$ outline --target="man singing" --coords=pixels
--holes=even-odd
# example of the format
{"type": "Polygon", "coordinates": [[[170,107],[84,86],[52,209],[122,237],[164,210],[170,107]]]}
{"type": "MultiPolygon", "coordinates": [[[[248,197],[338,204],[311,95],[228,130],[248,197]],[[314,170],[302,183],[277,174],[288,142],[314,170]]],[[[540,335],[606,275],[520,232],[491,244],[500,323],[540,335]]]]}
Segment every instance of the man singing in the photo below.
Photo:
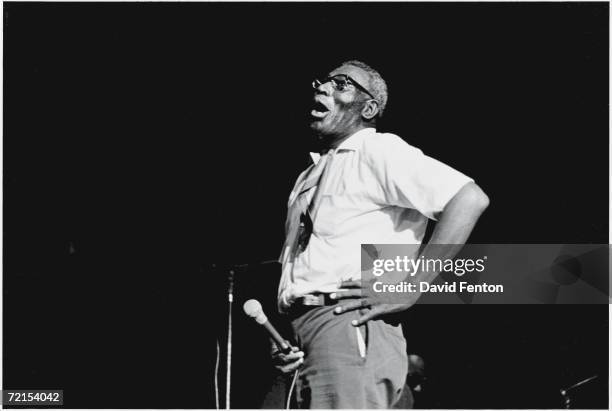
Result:
{"type": "MultiPolygon", "coordinates": [[[[452,258],[459,248],[434,248],[431,244],[464,244],[481,214],[488,205],[488,198],[472,179],[425,154],[395,135],[377,132],[376,125],[387,104],[387,85],[378,72],[360,61],[348,61],[313,83],[314,93],[311,128],[321,144],[321,153],[312,155],[313,164],[299,176],[289,198],[285,245],[281,256],[282,272],[278,297],[279,309],[288,315],[294,330],[297,348],[290,354],[275,353],[276,366],[284,372],[299,371],[296,395],[300,408],[392,408],[401,396],[406,379],[408,363],[405,342],[400,324],[389,321],[389,314],[404,311],[417,301],[419,293],[408,293],[402,304],[389,304],[361,294],[360,244],[421,244],[429,218],[437,221],[430,241],[420,253],[428,258],[452,258]]],[[[432,282],[437,273],[419,272],[411,280],[432,282]]]]}

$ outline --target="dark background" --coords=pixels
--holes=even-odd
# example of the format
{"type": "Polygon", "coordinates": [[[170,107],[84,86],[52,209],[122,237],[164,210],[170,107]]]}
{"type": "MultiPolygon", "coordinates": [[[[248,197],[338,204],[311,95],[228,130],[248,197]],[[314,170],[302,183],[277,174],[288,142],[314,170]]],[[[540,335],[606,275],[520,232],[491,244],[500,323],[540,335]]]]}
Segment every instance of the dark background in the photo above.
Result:
{"type": "MultiPolygon", "coordinates": [[[[276,258],[280,250],[287,195],[299,171],[306,165],[309,133],[305,125],[311,97],[310,80],[347,59],[360,58],[379,70],[389,83],[389,108],[380,129],[398,134],[431,155],[474,177],[492,202],[470,239],[472,243],[608,243],[608,4],[568,3],[293,4],[4,3],[4,388],[64,389],[67,408],[214,408],[215,337],[224,345],[226,267],[276,258]]],[[[406,314],[405,329],[410,350],[426,359],[429,382],[421,406],[448,408],[561,408],[559,389],[598,373],[604,388],[585,405],[607,408],[608,344],[608,306],[460,306],[417,306],[406,314]]],[[[262,331],[244,320],[237,304],[232,406],[258,408],[272,377],[262,331]]],[[[237,303],[257,295],[272,312],[279,267],[267,265],[237,272],[237,303]]]]}

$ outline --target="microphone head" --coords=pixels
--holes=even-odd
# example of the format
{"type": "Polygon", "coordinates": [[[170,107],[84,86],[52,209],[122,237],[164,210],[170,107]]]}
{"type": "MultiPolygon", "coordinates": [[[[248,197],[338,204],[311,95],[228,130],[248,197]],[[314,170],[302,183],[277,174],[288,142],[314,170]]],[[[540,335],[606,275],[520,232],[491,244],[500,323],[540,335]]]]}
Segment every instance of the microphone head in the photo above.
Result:
{"type": "Polygon", "coordinates": [[[249,299],[244,303],[243,307],[244,313],[253,318],[258,317],[256,316],[263,312],[262,306],[261,306],[260,302],[254,299],[249,299]]]}
{"type": "Polygon", "coordinates": [[[267,319],[264,313],[260,302],[254,299],[250,299],[245,302],[243,306],[243,311],[244,309],[245,314],[254,319],[260,324],[266,323],[267,319]]]}

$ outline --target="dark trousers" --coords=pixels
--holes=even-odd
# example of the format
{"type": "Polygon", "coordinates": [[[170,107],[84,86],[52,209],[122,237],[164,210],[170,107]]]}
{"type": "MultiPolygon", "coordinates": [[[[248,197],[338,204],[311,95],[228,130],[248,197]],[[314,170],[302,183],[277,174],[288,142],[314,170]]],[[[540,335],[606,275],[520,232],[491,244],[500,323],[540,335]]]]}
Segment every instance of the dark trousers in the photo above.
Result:
{"type": "Polygon", "coordinates": [[[353,409],[370,408],[392,408],[400,398],[404,388],[408,367],[405,341],[400,324],[394,325],[381,319],[370,321],[359,329],[365,343],[365,356],[358,343],[357,328],[351,325],[351,321],[359,317],[359,311],[350,312],[339,315],[333,313],[334,305],[309,309],[299,314],[294,314],[291,321],[298,345],[305,353],[305,360],[299,374],[296,391],[299,408],[326,409],[349,408],[353,409]]]}

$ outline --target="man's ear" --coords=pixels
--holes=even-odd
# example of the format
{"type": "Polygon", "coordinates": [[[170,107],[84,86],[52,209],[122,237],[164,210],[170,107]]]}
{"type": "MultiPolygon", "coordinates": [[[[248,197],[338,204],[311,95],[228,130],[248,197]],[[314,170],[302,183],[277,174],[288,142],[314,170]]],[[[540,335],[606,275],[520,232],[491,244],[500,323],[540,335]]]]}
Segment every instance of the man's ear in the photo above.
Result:
{"type": "Polygon", "coordinates": [[[376,117],[379,111],[379,103],[377,100],[371,99],[366,102],[362,110],[361,114],[364,119],[369,121],[376,117]]]}

